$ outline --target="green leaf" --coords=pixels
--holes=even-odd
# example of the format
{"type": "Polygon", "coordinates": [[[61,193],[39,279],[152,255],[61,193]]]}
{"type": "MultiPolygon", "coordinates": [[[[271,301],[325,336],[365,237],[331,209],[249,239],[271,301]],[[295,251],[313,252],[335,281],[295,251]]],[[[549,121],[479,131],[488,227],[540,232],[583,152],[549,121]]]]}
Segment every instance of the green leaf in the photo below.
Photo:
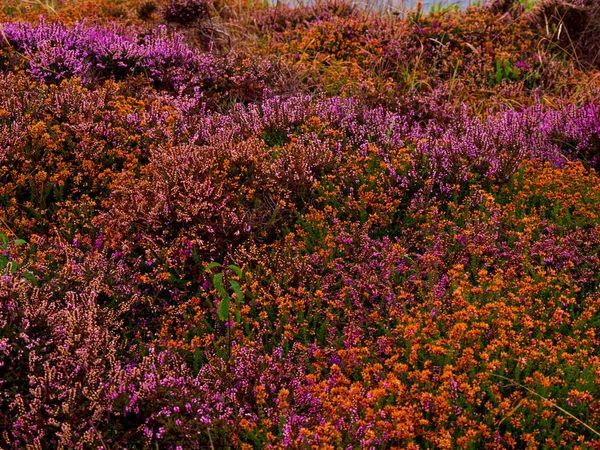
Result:
{"type": "Polygon", "coordinates": [[[206,270],[210,270],[216,267],[222,267],[222,264],[221,264],[217,262],[211,262],[206,268],[206,270]]]}
{"type": "Polygon", "coordinates": [[[34,274],[33,274],[29,272],[26,272],[22,274],[23,277],[31,282],[34,286],[38,286],[38,282],[34,274]]]}
{"type": "Polygon", "coordinates": [[[18,239],[14,241],[14,245],[21,245],[26,244],[26,241],[22,239],[18,239]]]}
{"type": "Polygon", "coordinates": [[[226,321],[229,315],[230,302],[230,298],[228,297],[222,299],[218,307],[218,316],[220,320],[225,321],[226,321]]]}
{"type": "Polygon", "coordinates": [[[498,61],[496,61],[496,84],[500,84],[502,80],[503,76],[503,68],[500,62],[498,61]]]}
{"type": "Polygon", "coordinates": [[[229,313],[229,309],[231,300],[229,295],[223,286],[223,273],[217,273],[213,278],[213,284],[215,288],[221,297],[221,301],[218,308],[218,315],[219,319],[223,320],[227,320],[229,313]]]}
{"type": "Polygon", "coordinates": [[[5,256],[1,255],[0,256],[0,270],[3,270],[8,264],[9,260],[5,256]]]}
{"type": "Polygon", "coordinates": [[[7,247],[9,241],[8,240],[7,236],[2,232],[0,232],[0,241],[2,242],[2,246],[5,247],[7,247]]]}
{"type": "Polygon", "coordinates": [[[18,266],[18,264],[16,261],[12,261],[10,264],[10,271],[13,275],[17,270],[18,266]]]}
{"type": "Polygon", "coordinates": [[[243,274],[242,270],[238,266],[231,264],[227,267],[229,267],[229,269],[233,271],[238,275],[240,279],[243,278],[243,274]]]}
{"type": "Polygon", "coordinates": [[[217,273],[213,278],[213,284],[219,294],[220,294],[221,298],[228,298],[229,296],[227,292],[223,286],[223,273],[217,273]]]}
{"type": "Polygon", "coordinates": [[[236,295],[238,303],[239,302],[243,301],[244,295],[238,282],[231,280],[230,283],[231,286],[236,295]]]}

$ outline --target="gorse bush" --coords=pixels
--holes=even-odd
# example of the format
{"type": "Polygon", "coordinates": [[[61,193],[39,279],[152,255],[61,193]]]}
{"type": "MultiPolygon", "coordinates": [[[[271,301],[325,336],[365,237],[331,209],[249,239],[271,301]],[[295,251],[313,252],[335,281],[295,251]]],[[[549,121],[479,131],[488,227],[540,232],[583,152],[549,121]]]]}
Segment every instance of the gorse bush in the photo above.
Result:
{"type": "Polygon", "coordinates": [[[597,448],[600,444],[600,150],[600,82],[595,48],[596,4],[495,2],[491,6],[388,14],[338,0],[297,7],[192,0],[77,2],[3,3],[0,43],[0,439],[2,448],[332,448],[597,448]]]}

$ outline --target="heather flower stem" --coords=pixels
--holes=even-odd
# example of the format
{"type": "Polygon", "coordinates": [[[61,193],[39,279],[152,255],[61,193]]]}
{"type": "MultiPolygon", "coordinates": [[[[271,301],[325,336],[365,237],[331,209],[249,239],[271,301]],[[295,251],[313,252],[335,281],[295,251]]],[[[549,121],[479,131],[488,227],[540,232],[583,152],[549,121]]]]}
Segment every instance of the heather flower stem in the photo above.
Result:
{"type": "Polygon", "coordinates": [[[0,217],[0,221],[5,228],[14,236],[16,237],[17,236],[16,234],[6,222],[1,218],[0,217]]]}
{"type": "Polygon", "coordinates": [[[231,337],[230,335],[231,331],[231,327],[229,326],[230,314],[228,314],[227,317],[226,328],[227,326],[227,354],[226,369],[229,374],[230,372],[231,349],[231,337]]]}
{"type": "MultiPolygon", "coordinates": [[[[217,311],[217,318],[224,322],[227,329],[227,359],[226,364],[227,372],[230,372],[231,348],[231,328],[230,324],[231,316],[230,311],[231,301],[231,297],[223,285],[223,280],[225,276],[225,270],[212,276],[213,284],[218,293],[221,298],[217,311]]],[[[236,308],[236,313],[234,323],[240,321],[239,304],[243,299],[243,293],[238,282],[230,279],[230,286],[235,294],[236,308]]],[[[226,265],[226,267],[237,274],[240,279],[243,277],[242,269],[232,264],[226,265]]],[[[223,267],[221,263],[213,262],[207,266],[206,270],[223,267]]]]}
{"type": "Polygon", "coordinates": [[[214,450],[214,445],[212,439],[211,432],[210,434],[210,429],[207,430],[207,431],[209,438],[209,439],[211,450],[214,450]]]}
{"type": "Polygon", "coordinates": [[[507,377],[495,374],[490,375],[503,379],[512,383],[515,385],[524,389],[530,393],[546,401],[556,408],[570,417],[600,437],[600,433],[590,426],[575,416],[558,405],[547,398],[541,395],[529,388],[507,377]]]}

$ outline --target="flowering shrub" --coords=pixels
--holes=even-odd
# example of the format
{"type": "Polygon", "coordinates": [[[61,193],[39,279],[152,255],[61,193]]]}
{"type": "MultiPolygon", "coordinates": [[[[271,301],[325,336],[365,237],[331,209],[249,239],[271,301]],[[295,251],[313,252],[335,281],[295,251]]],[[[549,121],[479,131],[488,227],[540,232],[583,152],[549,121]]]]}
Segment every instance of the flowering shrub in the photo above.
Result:
{"type": "Polygon", "coordinates": [[[206,0],[170,0],[167,4],[163,12],[163,16],[165,20],[183,25],[189,25],[195,22],[199,22],[205,19],[209,13],[210,3],[206,0]]]}
{"type": "Polygon", "coordinates": [[[296,7],[174,1],[157,4],[123,0],[112,5],[82,1],[47,4],[45,17],[33,17],[43,6],[4,4],[0,43],[0,439],[2,448],[523,448],[594,448],[600,446],[600,177],[600,79],[585,32],[567,49],[559,27],[575,32],[572,13],[596,11],[588,4],[515,5],[498,1],[488,7],[386,15],[341,1],[296,7]],[[220,42],[197,37],[209,13],[220,42]],[[548,17],[548,32],[539,26],[548,17]]]}

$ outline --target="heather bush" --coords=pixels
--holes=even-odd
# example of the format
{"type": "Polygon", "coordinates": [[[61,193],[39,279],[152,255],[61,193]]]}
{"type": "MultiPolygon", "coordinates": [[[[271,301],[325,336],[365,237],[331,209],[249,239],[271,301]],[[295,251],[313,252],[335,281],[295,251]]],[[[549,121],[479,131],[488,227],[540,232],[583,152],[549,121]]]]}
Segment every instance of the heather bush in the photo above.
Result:
{"type": "Polygon", "coordinates": [[[181,88],[191,76],[187,73],[199,68],[207,69],[202,60],[204,56],[188,47],[180,35],[169,35],[165,27],[159,27],[152,30],[138,42],[138,34],[129,30],[105,27],[87,26],[81,22],[69,27],[58,23],[54,24],[43,22],[34,27],[26,23],[4,24],[3,29],[6,39],[3,43],[23,55],[29,73],[36,79],[47,81],[59,81],[65,78],[78,77],[89,83],[99,77],[111,76],[118,80],[130,75],[143,74],[147,76],[150,82],[173,89],[181,88]]]}
{"type": "Polygon", "coordinates": [[[202,21],[207,17],[211,6],[209,1],[204,0],[170,0],[165,7],[163,13],[162,13],[165,20],[186,26],[202,21]]]}
{"type": "Polygon", "coordinates": [[[123,350],[125,342],[121,340],[123,314],[136,304],[136,296],[131,279],[121,261],[107,259],[104,255],[87,255],[63,244],[51,255],[44,256],[45,245],[38,241],[38,254],[47,261],[26,262],[24,268],[32,271],[38,279],[24,278],[24,272],[18,270],[11,274],[4,273],[1,294],[3,310],[2,323],[4,345],[2,367],[2,429],[11,431],[4,435],[5,444],[15,448],[31,445],[43,445],[82,448],[86,443],[100,445],[111,407],[104,398],[118,365],[117,360],[123,350]],[[62,271],[56,260],[66,257],[66,263],[62,271]]]}
{"type": "Polygon", "coordinates": [[[106,216],[107,232],[126,233],[136,232],[152,243],[152,251],[167,250],[174,244],[178,259],[187,252],[188,258],[193,247],[206,256],[223,257],[223,250],[236,245],[253,235],[257,239],[267,239],[282,226],[289,225],[297,198],[308,193],[314,178],[323,167],[333,163],[332,149],[326,144],[306,139],[274,149],[255,139],[249,139],[238,143],[223,141],[213,145],[164,147],[151,154],[147,177],[135,181],[127,174],[117,182],[120,186],[111,194],[113,206],[106,216]],[[242,186],[247,191],[241,195],[242,186]]]}

